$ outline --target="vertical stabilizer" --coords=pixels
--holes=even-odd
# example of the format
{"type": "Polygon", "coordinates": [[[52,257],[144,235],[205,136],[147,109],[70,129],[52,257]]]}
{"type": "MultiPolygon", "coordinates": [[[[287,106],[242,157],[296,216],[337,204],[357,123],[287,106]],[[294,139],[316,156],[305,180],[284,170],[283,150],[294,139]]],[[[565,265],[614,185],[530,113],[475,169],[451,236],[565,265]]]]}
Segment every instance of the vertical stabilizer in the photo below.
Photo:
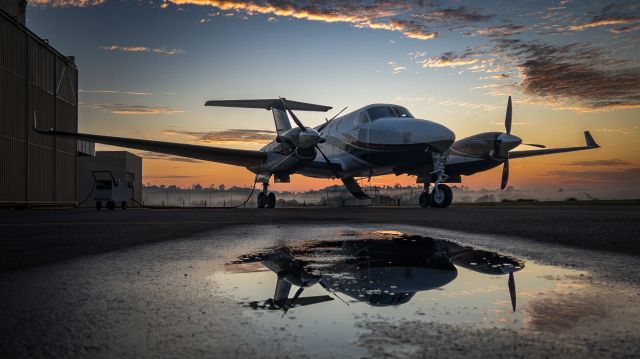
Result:
{"type": "Polygon", "coordinates": [[[271,111],[272,111],[275,124],[276,132],[279,135],[283,134],[283,133],[292,128],[287,113],[283,110],[272,106],[271,111]]]}

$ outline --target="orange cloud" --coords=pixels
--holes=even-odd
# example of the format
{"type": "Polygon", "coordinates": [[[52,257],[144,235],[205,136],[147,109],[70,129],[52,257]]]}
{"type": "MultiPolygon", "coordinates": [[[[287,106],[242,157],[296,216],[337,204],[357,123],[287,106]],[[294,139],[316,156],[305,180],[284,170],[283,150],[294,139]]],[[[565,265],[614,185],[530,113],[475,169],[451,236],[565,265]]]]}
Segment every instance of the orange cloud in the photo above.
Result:
{"type": "Polygon", "coordinates": [[[330,23],[349,23],[359,28],[379,29],[383,30],[401,32],[405,37],[414,39],[427,40],[436,38],[439,33],[426,30],[423,26],[413,22],[396,19],[383,19],[400,14],[400,10],[407,10],[409,5],[397,3],[392,4],[386,7],[366,6],[356,6],[345,3],[338,3],[332,8],[324,8],[320,5],[312,3],[308,5],[294,2],[285,4],[259,3],[251,1],[227,0],[164,0],[177,5],[187,5],[210,6],[223,11],[235,11],[250,14],[264,14],[330,23]]]}
{"type": "Polygon", "coordinates": [[[569,26],[568,29],[574,31],[581,31],[586,29],[605,26],[616,25],[620,25],[634,23],[640,21],[640,18],[608,18],[610,19],[593,20],[582,24],[569,26]]]}
{"type": "Polygon", "coordinates": [[[143,46],[129,46],[112,45],[108,46],[101,46],[100,48],[104,50],[112,51],[116,51],[138,53],[151,53],[156,54],[169,55],[184,54],[185,52],[184,50],[178,49],[154,48],[147,47],[143,46]]]}
{"type": "Polygon", "coordinates": [[[140,105],[112,104],[94,104],[86,106],[93,108],[103,111],[108,112],[119,115],[137,115],[160,114],[164,114],[181,113],[185,111],[167,107],[160,107],[140,105]]]}
{"type": "Polygon", "coordinates": [[[100,5],[106,2],[106,0],[29,0],[27,5],[36,6],[40,6],[63,7],[86,7],[100,5]]]}

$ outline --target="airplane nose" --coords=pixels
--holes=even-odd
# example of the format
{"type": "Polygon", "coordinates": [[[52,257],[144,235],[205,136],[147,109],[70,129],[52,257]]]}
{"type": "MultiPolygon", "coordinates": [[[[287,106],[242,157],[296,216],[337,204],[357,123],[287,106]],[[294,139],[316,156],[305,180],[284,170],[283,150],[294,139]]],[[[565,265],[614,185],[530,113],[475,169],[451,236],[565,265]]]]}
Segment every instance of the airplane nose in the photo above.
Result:
{"type": "Polygon", "coordinates": [[[370,126],[370,141],[376,143],[385,143],[389,142],[393,143],[410,144],[425,144],[434,149],[440,152],[446,152],[455,141],[455,134],[445,126],[428,120],[409,118],[381,118],[372,122],[370,126]]]}
{"type": "Polygon", "coordinates": [[[371,124],[370,131],[372,143],[384,143],[390,141],[406,145],[424,144],[440,152],[446,152],[456,139],[455,135],[451,130],[440,124],[432,121],[413,118],[388,118],[375,120],[371,124]]]}

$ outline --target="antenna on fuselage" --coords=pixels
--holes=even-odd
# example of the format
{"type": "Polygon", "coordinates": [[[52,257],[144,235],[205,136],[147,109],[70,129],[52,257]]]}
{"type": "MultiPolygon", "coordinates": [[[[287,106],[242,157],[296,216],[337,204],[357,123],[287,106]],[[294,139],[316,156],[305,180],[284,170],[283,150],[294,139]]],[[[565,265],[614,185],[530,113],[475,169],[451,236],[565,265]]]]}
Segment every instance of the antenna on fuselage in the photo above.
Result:
{"type": "Polygon", "coordinates": [[[349,107],[347,106],[346,106],[335,115],[330,119],[325,118],[325,121],[328,122],[334,119],[338,116],[349,107]]]}

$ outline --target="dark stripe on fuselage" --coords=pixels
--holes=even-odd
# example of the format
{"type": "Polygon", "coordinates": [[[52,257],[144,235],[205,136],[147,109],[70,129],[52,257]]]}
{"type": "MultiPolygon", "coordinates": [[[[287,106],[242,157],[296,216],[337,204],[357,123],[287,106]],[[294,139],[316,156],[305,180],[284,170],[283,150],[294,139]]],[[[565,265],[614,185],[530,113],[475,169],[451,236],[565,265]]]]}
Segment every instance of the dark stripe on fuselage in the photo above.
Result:
{"type": "Polygon", "coordinates": [[[328,137],[325,143],[351,154],[369,163],[382,166],[393,166],[410,164],[417,165],[432,161],[425,151],[429,146],[426,144],[378,144],[362,142],[351,137],[351,143],[335,137],[328,137]]]}

